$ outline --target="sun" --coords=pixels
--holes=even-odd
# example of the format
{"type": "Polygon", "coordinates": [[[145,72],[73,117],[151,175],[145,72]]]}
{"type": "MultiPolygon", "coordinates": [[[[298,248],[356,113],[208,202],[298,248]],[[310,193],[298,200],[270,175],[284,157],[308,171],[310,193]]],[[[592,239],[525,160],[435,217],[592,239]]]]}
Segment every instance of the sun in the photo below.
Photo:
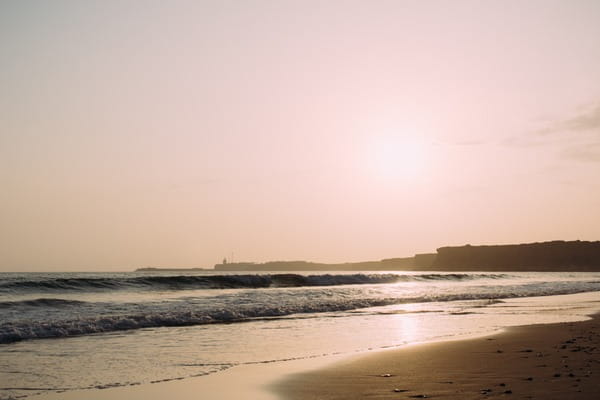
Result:
{"type": "Polygon", "coordinates": [[[426,159],[427,155],[425,143],[417,137],[405,135],[391,135],[378,138],[374,143],[371,158],[371,162],[375,174],[379,179],[411,181],[419,179],[423,175],[426,164],[426,159]]]}

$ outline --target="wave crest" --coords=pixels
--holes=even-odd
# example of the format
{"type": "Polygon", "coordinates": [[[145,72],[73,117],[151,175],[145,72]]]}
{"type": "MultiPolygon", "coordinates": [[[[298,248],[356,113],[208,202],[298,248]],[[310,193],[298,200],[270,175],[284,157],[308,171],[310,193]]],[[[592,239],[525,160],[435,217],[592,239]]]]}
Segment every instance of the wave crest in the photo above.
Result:
{"type": "Polygon", "coordinates": [[[159,275],[118,278],[61,278],[37,280],[12,281],[0,283],[0,290],[21,291],[100,291],[130,289],[149,290],[227,289],[287,287],[331,286],[348,285],[373,284],[386,284],[415,281],[441,280],[456,281],[482,279],[499,279],[507,276],[503,274],[394,274],[337,274],[303,275],[291,274],[265,274],[215,275],[205,276],[191,275],[163,276],[159,275]]]}
{"type": "Polygon", "coordinates": [[[32,307],[59,307],[78,306],[86,303],[82,301],[53,298],[40,298],[38,299],[27,300],[17,301],[6,301],[0,302],[0,309],[2,308],[17,307],[21,306],[32,307]]]}

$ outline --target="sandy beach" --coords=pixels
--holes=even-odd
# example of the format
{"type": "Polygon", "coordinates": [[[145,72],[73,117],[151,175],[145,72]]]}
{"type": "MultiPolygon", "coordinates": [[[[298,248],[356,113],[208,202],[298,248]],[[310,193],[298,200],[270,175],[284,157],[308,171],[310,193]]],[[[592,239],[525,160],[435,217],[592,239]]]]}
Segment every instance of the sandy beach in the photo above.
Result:
{"type": "Polygon", "coordinates": [[[481,338],[416,345],[396,350],[378,352],[332,365],[325,369],[295,375],[272,386],[282,399],[291,400],[320,399],[398,399],[421,398],[470,399],[499,398],[530,399],[597,399],[600,393],[600,320],[597,314],[593,319],[585,322],[526,326],[510,328],[498,334],[481,338]]]}
{"type": "Polygon", "coordinates": [[[252,400],[407,399],[418,398],[471,399],[499,398],[514,399],[597,399],[600,390],[600,320],[597,314],[591,321],[514,327],[492,335],[467,339],[413,345],[394,350],[385,350],[348,357],[332,357],[239,367],[211,376],[128,387],[71,391],[62,393],[51,393],[31,397],[37,400],[81,399],[158,400],[167,397],[178,399],[221,399],[242,398],[252,400]]]}

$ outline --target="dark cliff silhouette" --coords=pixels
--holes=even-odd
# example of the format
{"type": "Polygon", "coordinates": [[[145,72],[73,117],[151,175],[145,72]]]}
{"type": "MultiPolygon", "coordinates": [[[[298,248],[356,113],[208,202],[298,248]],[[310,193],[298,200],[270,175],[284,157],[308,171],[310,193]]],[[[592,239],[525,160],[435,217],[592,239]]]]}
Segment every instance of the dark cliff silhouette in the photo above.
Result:
{"type": "Polygon", "coordinates": [[[550,242],[505,245],[473,246],[469,245],[457,247],[444,247],[437,249],[437,255],[431,269],[440,270],[533,271],[600,271],[600,241],[552,241],[550,242]]]}
{"type": "MultiPolygon", "coordinates": [[[[437,253],[418,254],[412,257],[394,258],[372,261],[330,264],[301,261],[274,261],[263,263],[241,262],[232,263],[224,262],[214,266],[214,270],[227,271],[354,271],[369,270],[390,271],[394,270],[417,271],[558,271],[574,272],[600,271],[600,241],[552,241],[550,242],[503,245],[488,245],[444,247],[437,249],[437,253]]],[[[177,271],[181,269],[143,268],[138,271],[177,271]]]]}

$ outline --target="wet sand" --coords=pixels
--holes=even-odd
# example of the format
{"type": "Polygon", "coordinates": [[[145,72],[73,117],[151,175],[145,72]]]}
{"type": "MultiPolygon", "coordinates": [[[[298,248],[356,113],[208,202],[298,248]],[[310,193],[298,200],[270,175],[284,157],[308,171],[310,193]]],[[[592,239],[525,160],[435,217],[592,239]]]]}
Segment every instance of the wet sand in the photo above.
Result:
{"type": "Polygon", "coordinates": [[[336,363],[323,369],[293,375],[273,385],[272,389],[286,400],[318,399],[322,400],[439,398],[444,399],[576,399],[583,400],[600,398],[600,319],[597,314],[592,320],[582,322],[518,327],[510,328],[498,334],[481,338],[416,345],[396,350],[383,351],[336,363]]]}
{"type": "Polygon", "coordinates": [[[385,350],[353,356],[339,356],[236,367],[219,374],[162,383],[102,389],[80,390],[31,396],[31,400],[76,400],[84,398],[91,400],[161,400],[166,398],[183,399],[309,400],[396,399],[434,398],[447,399],[574,399],[583,400],[600,398],[600,319],[597,315],[593,320],[581,322],[515,327],[493,335],[460,340],[414,345],[395,350],[385,350]]]}

